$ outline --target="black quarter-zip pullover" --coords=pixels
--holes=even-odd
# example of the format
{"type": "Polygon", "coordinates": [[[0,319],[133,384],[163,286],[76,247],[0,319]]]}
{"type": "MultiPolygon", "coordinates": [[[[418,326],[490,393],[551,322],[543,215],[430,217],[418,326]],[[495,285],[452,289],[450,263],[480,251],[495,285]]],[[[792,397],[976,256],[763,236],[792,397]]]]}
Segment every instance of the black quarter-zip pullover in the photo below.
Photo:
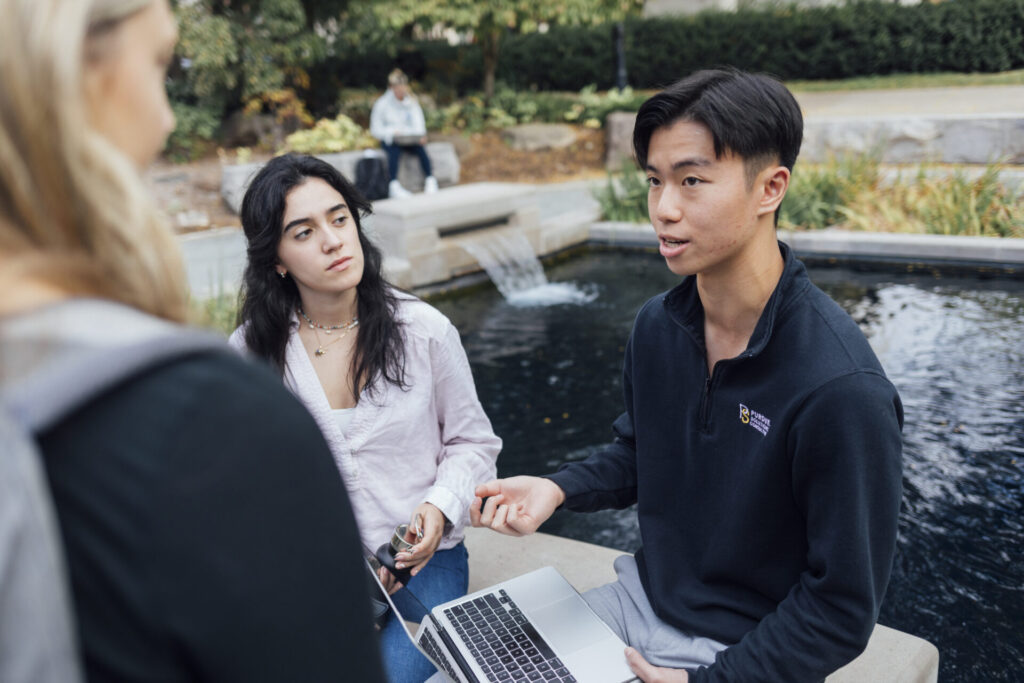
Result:
{"type": "Polygon", "coordinates": [[[743,353],[718,363],[709,377],[703,333],[704,315],[694,276],[646,303],[637,316],[624,358],[625,411],[614,424],[615,441],[583,462],[568,464],[549,477],[566,492],[565,508],[586,511],[637,504],[642,548],[635,554],[641,579],[656,615],[676,628],[729,644],[712,665],[697,672],[694,681],[818,681],[862,652],[874,626],[889,577],[895,549],[901,490],[902,404],[860,329],[837,304],[810,282],[804,267],[781,242],[785,268],[743,353]]]}

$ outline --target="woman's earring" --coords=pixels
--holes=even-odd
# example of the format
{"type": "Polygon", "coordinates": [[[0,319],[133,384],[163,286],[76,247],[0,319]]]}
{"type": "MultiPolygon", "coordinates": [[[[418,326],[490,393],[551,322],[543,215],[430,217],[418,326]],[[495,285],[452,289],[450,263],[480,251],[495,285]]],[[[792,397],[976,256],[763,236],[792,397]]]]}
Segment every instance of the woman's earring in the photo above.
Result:
{"type": "Polygon", "coordinates": [[[285,278],[287,271],[277,271],[277,273],[281,279],[285,278]]]}

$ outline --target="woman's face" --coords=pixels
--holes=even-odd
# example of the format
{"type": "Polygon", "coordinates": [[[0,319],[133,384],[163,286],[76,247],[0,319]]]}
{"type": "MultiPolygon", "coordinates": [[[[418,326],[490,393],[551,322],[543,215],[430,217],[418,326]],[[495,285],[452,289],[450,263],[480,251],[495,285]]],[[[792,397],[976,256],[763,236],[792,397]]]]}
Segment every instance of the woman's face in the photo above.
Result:
{"type": "Polygon", "coordinates": [[[166,0],[153,0],[150,4],[119,23],[111,32],[92,39],[97,42],[86,52],[92,56],[86,60],[83,83],[86,108],[90,125],[142,168],[150,163],[162,149],[175,124],[174,117],[168,102],[165,85],[167,68],[171,61],[177,39],[176,22],[166,0]]]}
{"type": "Polygon", "coordinates": [[[355,218],[352,214],[343,196],[329,184],[320,178],[309,178],[286,195],[286,205],[282,222],[282,234],[278,249],[277,273],[286,272],[294,279],[304,300],[309,295],[337,294],[355,288],[362,279],[364,259],[355,218]]]}

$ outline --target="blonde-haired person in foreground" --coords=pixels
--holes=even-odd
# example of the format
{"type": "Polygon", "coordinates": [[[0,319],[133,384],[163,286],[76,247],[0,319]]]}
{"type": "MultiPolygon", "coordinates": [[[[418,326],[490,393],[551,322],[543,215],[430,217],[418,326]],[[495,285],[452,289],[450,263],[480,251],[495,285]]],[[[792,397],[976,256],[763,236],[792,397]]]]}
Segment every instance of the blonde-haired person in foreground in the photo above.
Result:
{"type": "MultiPolygon", "coordinates": [[[[60,633],[69,616],[59,594],[34,610],[15,594],[33,574],[48,577],[62,562],[55,552],[26,567],[34,539],[21,518],[3,517],[12,509],[0,500],[0,677],[7,683],[77,680],[76,663],[87,680],[260,681],[381,680],[356,529],[343,484],[313,420],[274,376],[214,347],[149,366],[34,435],[42,461],[39,509],[52,502],[69,590],[73,639],[60,633]],[[27,621],[43,627],[11,633],[27,621]],[[65,667],[46,664],[62,657],[73,660],[65,667]]],[[[159,152],[174,123],[164,89],[166,68],[173,56],[177,29],[167,0],[0,0],[0,400],[0,433],[12,426],[6,408],[17,404],[19,384],[66,366],[77,357],[159,335],[184,337],[185,292],[176,242],[145,194],[138,172],[159,152]]],[[[0,480],[26,463],[12,463],[9,430],[0,453],[0,480]]],[[[56,377],[54,399],[65,389],[56,377]]]]}

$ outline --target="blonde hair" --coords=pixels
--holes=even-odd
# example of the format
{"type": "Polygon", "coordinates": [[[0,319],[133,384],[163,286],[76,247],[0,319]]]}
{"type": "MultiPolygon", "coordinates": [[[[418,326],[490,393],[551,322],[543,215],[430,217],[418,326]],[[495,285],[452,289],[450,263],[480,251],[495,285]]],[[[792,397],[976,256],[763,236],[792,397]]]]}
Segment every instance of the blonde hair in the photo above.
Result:
{"type": "Polygon", "coordinates": [[[389,73],[388,78],[388,85],[391,86],[408,84],[408,78],[404,72],[400,69],[396,68],[389,73]]]}
{"type": "Polygon", "coordinates": [[[91,60],[107,59],[106,50],[120,23],[155,0],[0,0],[0,149],[0,269],[7,278],[26,278],[51,285],[72,296],[95,296],[121,302],[166,319],[183,321],[187,312],[184,274],[179,248],[161,213],[156,209],[132,161],[88,125],[82,87],[84,71],[91,60]]]}

